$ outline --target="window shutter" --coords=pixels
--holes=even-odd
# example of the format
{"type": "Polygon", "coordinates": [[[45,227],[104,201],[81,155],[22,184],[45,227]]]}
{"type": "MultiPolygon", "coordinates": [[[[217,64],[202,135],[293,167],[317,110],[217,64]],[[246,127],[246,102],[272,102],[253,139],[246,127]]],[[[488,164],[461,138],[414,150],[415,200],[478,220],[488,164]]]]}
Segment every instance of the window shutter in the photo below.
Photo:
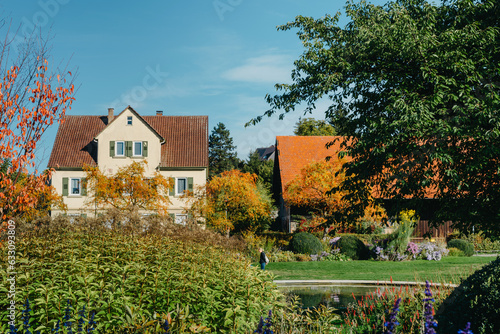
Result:
{"type": "Polygon", "coordinates": [[[188,191],[193,192],[193,178],[191,177],[186,178],[188,179],[188,191]]]}
{"type": "Polygon", "coordinates": [[[175,179],[171,177],[172,178],[169,178],[172,185],[169,190],[169,196],[174,196],[175,194],[175,179]]]}
{"type": "Polygon", "coordinates": [[[115,141],[111,141],[109,142],[110,144],[110,157],[114,157],[115,155],[115,141]]]}
{"type": "Polygon", "coordinates": [[[85,214],[81,214],[82,219],[83,218],[87,218],[87,214],[83,213],[85,214]]]}
{"type": "Polygon", "coordinates": [[[63,196],[68,196],[68,178],[64,178],[62,179],[63,187],[62,192],[63,196]]]}
{"type": "Polygon", "coordinates": [[[143,141],[143,157],[147,157],[148,155],[148,143],[147,141],[143,141]]]}
{"type": "Polygon", "coordinates": [[[131,157],[132,155],[132,144],[134,144],[130,141],[126,141],[125,143],[126,155],[127,157],[131,157]]]}
{"type": "Polygon", "coordinates": [[[173,222],[175,222],[175,214],[171,213],[169,215],[173,222]]]}
{"type": "Polygon", "coordinates": [[[87,196],[87,189],[86,178],[81,178],[81,195],[83,196],[87,196]]]}

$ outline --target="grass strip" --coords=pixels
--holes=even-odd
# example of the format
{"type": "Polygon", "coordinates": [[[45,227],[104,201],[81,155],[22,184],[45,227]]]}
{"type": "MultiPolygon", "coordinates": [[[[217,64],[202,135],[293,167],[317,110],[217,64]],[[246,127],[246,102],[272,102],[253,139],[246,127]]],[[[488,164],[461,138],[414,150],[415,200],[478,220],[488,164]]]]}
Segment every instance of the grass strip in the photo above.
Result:
{"type": "Polygon", "coordinates": [[[433,261],[421,260],[397,262],[368,260],[366,261],[349,261],[345,262],[335,261],[303,262],[286,262],[270,263],[266,266],[266,270],[268,270],[275,275],[277,280],[361,280],[388,281],[392,278],[395,281],[423,281],[427,280],[435,282],[452,283],[460,283],[460,279],[467,277],[475,271],[497,258],[494,256],[475,256],[473,257],[446,257],[439,261],[433,261]]]}

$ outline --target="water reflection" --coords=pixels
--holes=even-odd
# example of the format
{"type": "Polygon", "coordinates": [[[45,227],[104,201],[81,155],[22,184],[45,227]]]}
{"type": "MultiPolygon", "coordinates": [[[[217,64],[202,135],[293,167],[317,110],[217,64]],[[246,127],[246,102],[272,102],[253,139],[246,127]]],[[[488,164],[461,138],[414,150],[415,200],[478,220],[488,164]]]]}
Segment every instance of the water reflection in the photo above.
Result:
{"type": "Polygon", "coordinates": [[[378,294],[383,293],[385,287],[378,285],[298,285],[294,286],[278,286],[285,294],[292,294],[298,296],[304,308],[313,308],[318,306],[321,304],[339,309],[345,309],[348,304],[355,302],[354,296],[358,299],[370,294],[378,294]]]}

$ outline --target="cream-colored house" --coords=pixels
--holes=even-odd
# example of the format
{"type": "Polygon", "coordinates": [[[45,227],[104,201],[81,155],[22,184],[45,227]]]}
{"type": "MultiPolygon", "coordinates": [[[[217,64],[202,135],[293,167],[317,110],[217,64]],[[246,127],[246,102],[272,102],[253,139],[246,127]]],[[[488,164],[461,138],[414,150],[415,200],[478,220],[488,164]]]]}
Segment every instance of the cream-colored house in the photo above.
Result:
{"type": "MultiPolygon", "coordinates": [[[[142,116],[129,106],[115,117],[113,108],[108,109],[108,116],[66,116],[64,121],[59,127],[47,167],[55,169],[52,179],[52,184],[63,199],[68,208],[67,215],[93,215],[96,211],[84,205],[87,195],[86,189],[81,186],[85,174],[83,170],[84,165],[97,166],[105,173],[114,174],[117,169],[134,161],[147,160],[146,175],[151,175],[158,170],[163,176],[175,179],[175,187],[170,193],[172,203],[169,212],[177,222],[182,222],[186,217],[183,211],[186,204],[179,198],[183,192],[199,185],[205,185],[208,168],[208,116],[165,116],[158,110],[154,116],[142,116]]],[[[52,211],[53,216],[62,213],[58,211],[52,211]]]]}

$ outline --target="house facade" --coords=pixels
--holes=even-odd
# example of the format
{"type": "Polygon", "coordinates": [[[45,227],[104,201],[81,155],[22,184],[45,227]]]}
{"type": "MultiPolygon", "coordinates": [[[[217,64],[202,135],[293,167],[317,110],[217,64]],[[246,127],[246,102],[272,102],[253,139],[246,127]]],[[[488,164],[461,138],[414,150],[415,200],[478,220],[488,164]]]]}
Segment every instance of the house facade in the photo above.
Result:
{"type": "MultiPolygon", "coordinates": [[[[105,174],[114,174],[118,169],[135,161],[147,161],[145,177],[152,176],[157,171],[167,178],[175,179],[175,187],[169,193],[171,204],[169,212],[177,222],[182,222],[186,217],[184,212],[185,202],[179,197],[186,191],[205,184],[208,170],[208,116],[165,116],[158,110],[154,116],[142,116],[129,106],[116,116],[110,107],[106,116],[65,116],[65,120],[59,127],[47,168],[53,168],[52,183],[58,193],[63,196],[68,215],[94,215],[97,211],[92,209],[87,202],[87,190],[81,185],[85,175],[84,166],[97,166],[105,174]]],[[[52,215],[59,215],[61,211],[53,210],[52,215]]]]}

